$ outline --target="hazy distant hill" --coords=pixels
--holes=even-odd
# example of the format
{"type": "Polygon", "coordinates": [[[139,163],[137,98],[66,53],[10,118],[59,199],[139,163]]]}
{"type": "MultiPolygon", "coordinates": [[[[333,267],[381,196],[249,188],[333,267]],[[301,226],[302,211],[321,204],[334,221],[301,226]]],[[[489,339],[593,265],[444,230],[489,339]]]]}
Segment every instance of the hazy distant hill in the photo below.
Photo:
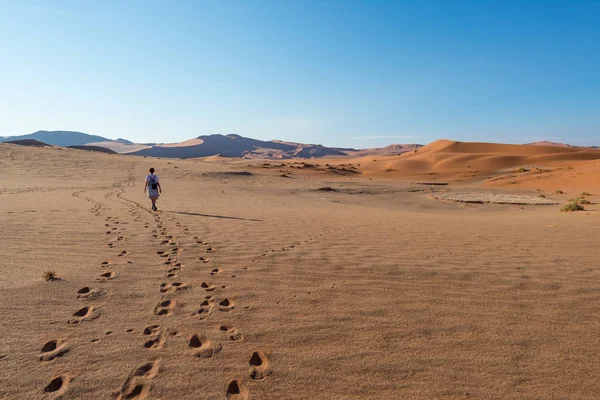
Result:
{"type": "Polygon", "coordinates": [[[0,142],[19,140],[30,140],[30,139],[53,145],[62,146],[84,145],[89,143],[98,142],[110,141],[112,140],[96,135],[90,135],[85,133],[72,131],[38,131],[31,134],[18,136],[0,137],[0,142]]]}
{"type": "Polygon", "coordinates": [[[548,141],[538,141],[540,142],[526,143],[530,145],[547,146],[563,147],[567,148],[598,148],[598,146],[579,146],[571,145],[563,143],[560,143],[548,141]]]}
{"type": "Polygon", "coordinates": [[[424,146],[420,144],[393,144],[385,147],[379,148],[375,148],[358,150],[351,155],[356,156],[390,156],[402,154],[407,152],[414,151],[424,146]]]}

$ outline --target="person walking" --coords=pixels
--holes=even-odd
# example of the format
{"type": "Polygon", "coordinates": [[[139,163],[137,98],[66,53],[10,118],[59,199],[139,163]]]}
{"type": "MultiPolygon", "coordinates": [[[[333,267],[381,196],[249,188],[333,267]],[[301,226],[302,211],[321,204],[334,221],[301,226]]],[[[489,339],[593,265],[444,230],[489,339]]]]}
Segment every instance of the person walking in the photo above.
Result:
{"type": "Polygon", "coordinates": [[[157,212],[156,202],[162,190],[160,185],[158,176],[154,174],[155,170],[154,168],[149,168],[149,175],[146,176],[145,181],[144,194],[147,191],[149,197],[152,203],[152,210],[157,212]]]}

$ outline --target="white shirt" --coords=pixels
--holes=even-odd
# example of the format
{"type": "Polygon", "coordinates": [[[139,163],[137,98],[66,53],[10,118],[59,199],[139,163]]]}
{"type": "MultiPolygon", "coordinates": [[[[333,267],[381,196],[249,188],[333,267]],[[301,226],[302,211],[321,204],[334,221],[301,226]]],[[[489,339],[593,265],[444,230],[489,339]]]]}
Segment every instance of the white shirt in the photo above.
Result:
{"type": "Polygon", "coordinates": [[[158,176],[153,174],[150,174],[146,176],[145,180],[146,182],[150,182],[151,178],[152,176],[158,184],[159,180],[158,176]]]}

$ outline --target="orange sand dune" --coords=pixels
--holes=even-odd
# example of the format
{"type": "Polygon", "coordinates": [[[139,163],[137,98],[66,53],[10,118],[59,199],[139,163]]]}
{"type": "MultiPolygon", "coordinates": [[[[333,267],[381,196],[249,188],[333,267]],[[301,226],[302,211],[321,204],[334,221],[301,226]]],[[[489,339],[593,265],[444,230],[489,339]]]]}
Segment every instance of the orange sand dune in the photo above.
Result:
{"type": "Polygon", "coordinates": [[[520,187],[534,189],[557,189],[561,187],[578,188],[600,186],[600,150],[589,148],[576,148],[553,146],[500,144],[438,140],[419,149],[397,156],[372,156],[349,159],[329,159],[320,161],[336,165],[347,163],[359,166],[364,175],[373,178],[383,178],[417,180],[442,180],[452,182],[462,181],[498,187],[513,185],[520,187]]]}

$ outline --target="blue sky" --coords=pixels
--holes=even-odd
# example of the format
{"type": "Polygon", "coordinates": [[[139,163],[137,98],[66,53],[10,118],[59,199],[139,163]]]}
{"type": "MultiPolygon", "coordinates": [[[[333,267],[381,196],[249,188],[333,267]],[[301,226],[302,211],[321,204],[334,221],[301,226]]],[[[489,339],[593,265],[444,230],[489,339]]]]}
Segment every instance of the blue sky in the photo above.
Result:
{"type": "Polygon", "coordinates": [[[426,143],[441,138],[470,141],[523,142],[550,140],[584,145],[600,143],[600,1],[484,1],[376,1],[245,0],[241,1],[111,1],[107,0],[55,1],[0,0],[0,135],[18,135],[40,130],[77,130],[112,138],[123,137],[136,142],[175,142],[210,133],[234,133],[261,139],[278,139],[352,147],[374,147],[394,143],[426,143]]]}

